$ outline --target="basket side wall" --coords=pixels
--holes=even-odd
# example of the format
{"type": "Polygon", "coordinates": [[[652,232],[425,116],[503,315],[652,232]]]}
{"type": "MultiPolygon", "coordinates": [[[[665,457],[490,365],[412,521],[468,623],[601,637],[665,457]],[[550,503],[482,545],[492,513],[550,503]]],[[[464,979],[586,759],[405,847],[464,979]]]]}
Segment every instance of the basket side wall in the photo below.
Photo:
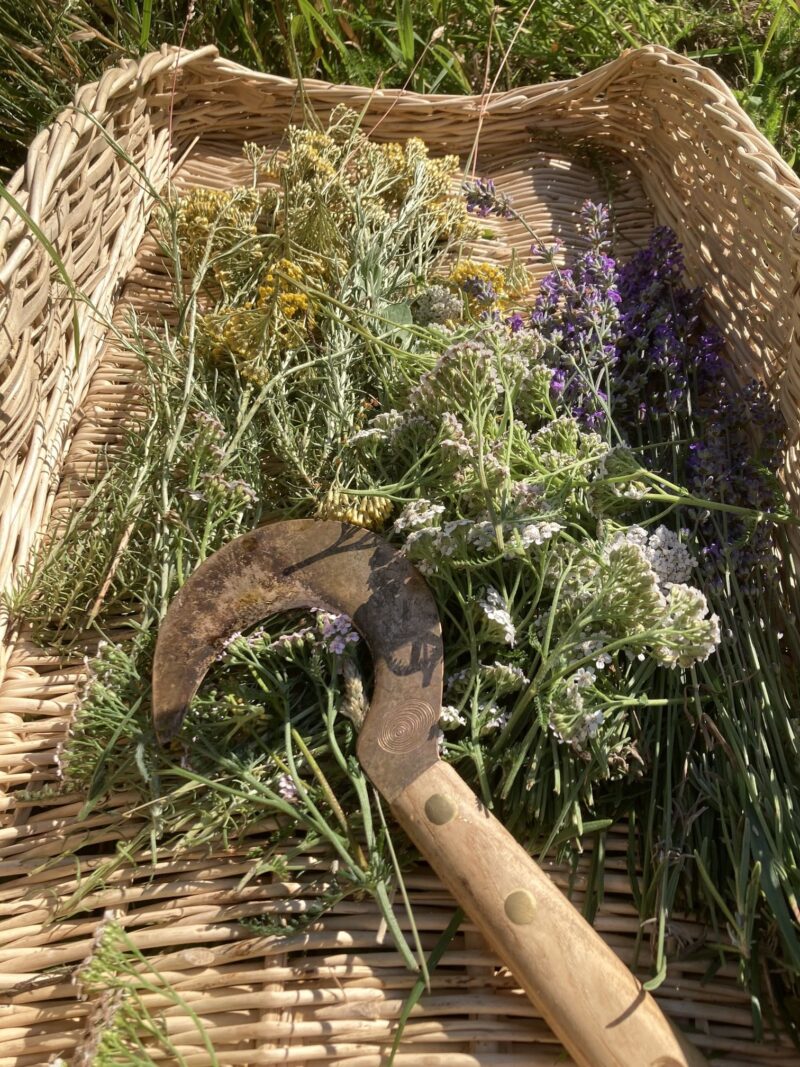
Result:
{"type": "MultiPolygon", "coordinates": [[[[130,61],[108,72],[100,82],[79,89],[74,103],[32,142],[26,163],[7,186],[23,213],[6,201],[0,207],[0,590],[9,590],[46,524],[59,481],[60,471],[83,400],[99,361],[113,309],[142,238],[153,199],[150,189],[161,186],[169,171],[168,132],[163,116],[152,108],[151,95],[168,91],[176,61],[171,55],[154,54],[137,63],[130,61]],[[30,224],[29,219],[54,249],[61,262],[56,263],[30,224]],[[79,342],[77,354],[73,327],[77,320],[79,342]]],[[[0,608],[0,682],[8,659],[11,642],[3,643],[9,621],[0,608]]]]}

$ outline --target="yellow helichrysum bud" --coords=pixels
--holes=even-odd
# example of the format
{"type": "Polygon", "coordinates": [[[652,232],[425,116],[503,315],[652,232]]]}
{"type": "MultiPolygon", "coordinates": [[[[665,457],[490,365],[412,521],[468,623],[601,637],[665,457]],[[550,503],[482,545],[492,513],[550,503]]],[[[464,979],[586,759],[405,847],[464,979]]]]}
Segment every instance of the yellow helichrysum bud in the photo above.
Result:
{"type": "Polygon", "coordinates": [[[320,518],[344,522],[375,530],[380,529],[391,515],[393,508],[392,502],[388,498],[376,495],[361,497],[331,489],[318,505],[317,513],[320,518]]]}

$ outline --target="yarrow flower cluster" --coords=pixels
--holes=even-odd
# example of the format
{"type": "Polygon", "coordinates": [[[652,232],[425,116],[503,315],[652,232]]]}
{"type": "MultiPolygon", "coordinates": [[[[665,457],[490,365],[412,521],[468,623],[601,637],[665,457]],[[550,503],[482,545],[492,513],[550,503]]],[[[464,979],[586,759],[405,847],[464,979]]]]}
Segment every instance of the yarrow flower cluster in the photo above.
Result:
{"type": "Polygon", "coordinates": [[[413,301],[411,307],[414,321],[422,326],[441,325],[460,320],[462,313],[463,303],[460,297],[448,287],[442,284],[425,287],[413,301]]]}
{"type": "Polygon", "coordinates": [[[494,705],[490,705],[481,709],[480,718],[480,735],[485,736],[503,730],[507,724],[509,719],[509,714],[494,705]]]}
{"type": "Polygon", "coordinates": [[[486,627],[487,635],[490,639],[505,643],[513,647],[516,641],[516,628],[505,600],[495,588],[489,586],[485,591],[484,597],[478,600],[477,605],[480,612],[484,617],[487,623],[486,627]]]}
{"type": "Polygon", "coordinates": [[[603,710],[599,708],[591,711],[587,706],[583,690],[588,687],[584,676],[577,673],[571,677],[562,680],[548,693],[545,704],[547,710],[549,728],[557,739],[580,754],[586,752],[588,742],[596,738],[605,718],[603,710]]]}
{"type": "Polygon", "coordinates": [[[444,436],[440,443],[440,447],[446,454],[450,454],[454,459],[468,459],[474,457],[475,451],[463,424],[456,415],[451,412],[444,412],[441,418],[441,431],[444,436]]]}
{"type": "Polygon", "coordinates": [[[707,600],[700,590],[684,584],[674,584],[669,588],[667,608],[667,621],[663,632],[664,642],[655,646],[654,655],[668,667],[690,667],[709,658],[716,650],[720,642],[719,618],[715,615],[710,615],[707,600]]]}
{"type": "Polygon", "coordinates": [[[200,436],[216,441],[221,441],[226,437],[226,432],[221,422],[217,416],[205,411],[197,411],[192,414],[192,420],[198,430],[200,436]]]}
{"type": "Polygon", "coordinates": [[[609,449],[599,457],[593,471],[591,499],[597,513],[602,514],[611,511],[629,508],[631,502],[644,499],[648,490],[648,485],[644,478],[646,473],[630,449],[622,444],[609,449]]]}
{"type": "Polygon", "coordinates": [[[442,707],[439,719],[439,722],[444,730],[453,729],[466,725],[466,719],[456,706],[450,705],[446,705],[442,707]]]}
{"type": "Polygon", "coordinates": [[[291,775],[287,774],[283,774],[279,778],[277,783],[279,796],[290,803],[297,803],[299,797],[299,793],[295,782],[291,775]]]}
{"type": "Polygon", "coordinates": [[[515,527],[515,531],[518,535],[523,548],[528,549],[531,545],[540,546],[544,544],[564,529],[563,524],[553,521],[531,522],[523,522],[515,527]]]}
{"type": "Polygon", "coordinates": [[[483,683],[493,685],[498,696],[513,692],[525,687],[530,684],[530,679],[518,665],[495,661],[492,665],[482,667],[480,672],[483,683]]]}
{"type": "Polygon", "coordinates": [[[431,370],[422,374],[417,385],[411,391],[408,398],[408,408],[429,417],[442,415],[456,411],[469,411],[478,403],[492,404],[502,389],[492,351],[487,345],[475,340],[470,340],[457,343],[448,347],[431,370]]]}
{"type": "Polygon", "coordinates": [[[254,503],[259,498],[254,488],[241,479],[226,480],[221,474],[214,472],[203,472],[198,476],[203,489],[186,490],[191,500],[204,501],[223,499],[235,504],[246,505],[254,503]]]}
{"type": "Polygon", "coordinates": [[[345,614],[333,614],[322,611],[317,611],[317,622],[321,627],[321,639],[323,647],[328,651],[336,655],[343,655],[349,645],[357,643],[360,639],[359,635],[354,629],[350,617],[345,614]]]}
{"type": "Polygon", "coordinates": [[[395,532],[414,531],[427,527],[439,522],[440,518],[446,509],[442,504],[433,504],[422,497],[406,505],[401,513],[395,521],[393,528],[395,532]]]}
{"type": "MultiPolygon", "coordinates": [[[[309,625],[289,633],[279,635],[266,646],[265,651],[292,653],[298,651],[307,645],[313,645],[317,639],[317,632],[309,625]]],[[[257,636],[257,632],[247,641],[251,645],[255,643],[253,639],[257,636]]]]}
{"type": "Polygon", "coordinates": [[[624,543],[637,546],[655,573],[662,588],[668,588],[673,584],[687,583],[697,562],[674,531],[661,524],[651,533],[639,526],[633,526],[617,534],[611,543],[612,547],[624,543]]]}

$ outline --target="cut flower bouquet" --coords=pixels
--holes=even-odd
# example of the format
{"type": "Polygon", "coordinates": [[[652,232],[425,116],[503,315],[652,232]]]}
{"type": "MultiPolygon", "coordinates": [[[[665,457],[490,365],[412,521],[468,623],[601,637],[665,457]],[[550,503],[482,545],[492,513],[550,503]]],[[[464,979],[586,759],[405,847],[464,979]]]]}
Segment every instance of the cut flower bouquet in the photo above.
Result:
{"type": "MultiPolygon", "coordinates": [[[[86,503],[41,553],[13,605],[48,642],[74,642],[89,622],[102,633],[110,620],[128,619],[130,640],[105,646],[93,663],[61,757],[65,782],[97,805],[109,789],[135,789],[149,802],[151,837],[174,849],[244,834],[268,813],[280,821],[270,849],[253,856],[253,875],[292,866],[281,844],[291,832],[330,845],[338,862],[319,909],[355,893],[373,893],[410,967],[427,965],[395,920],[390,897],[411,857],[354,758],[354,738],[369,697],[370,662],[349,619],[320,612],[272,620],[232,639],[190,712],[186,746],[166,756],[157,749],[149,724],[147,682],[158,623],[174,593],[209,552],[259,522],[313,515],[368,527],[395,542],[430,583],[443,623],[447,675],[440,748],[518,838],[535,851],[575,855],[590,834],[600,857],[604,832],[621,819],[630,825],[630,874],[642,920],[653,926],[652,985],[664,979],[673,910],[697,911],[714,938],[692,948],[714,965],[733,956],[755,1004],[782,1003],[800,973],[796,928],[800,837],[793,814],[798,806],[796,585],[787,545],[793,523],[779,486],[785,446],[783,422],[762,385],[728,379],[722,337],[703,320],[701,291],[686,288],[680,245],[663,226],[625,263],[614,255],[614,204],[579,204],[583,246],[571,255],[530,230],[530,260],[481,257],[500,219],[528,227],[509,197],[488,178],[453,186],[456,158],[432,159],[422,140],[378,145],[363,134],[353,113],[339,109],[327,127],[290,127],[282,153],[248,145],[253,183],[226,191],[198,189],[162,201],[160,243],[174,276],[174,323],[131,320],[126,341],[142,358],[142,413],[133,415],[128,440],[99,472],[86,503]],[[763,954],[779,959],[783,991],[766,990],[763,954]],[[530,272],[544,261],[548,270],[536,286],[530,272]]],[[[603,891],[599,875],[587,906],[603,891]]]]}

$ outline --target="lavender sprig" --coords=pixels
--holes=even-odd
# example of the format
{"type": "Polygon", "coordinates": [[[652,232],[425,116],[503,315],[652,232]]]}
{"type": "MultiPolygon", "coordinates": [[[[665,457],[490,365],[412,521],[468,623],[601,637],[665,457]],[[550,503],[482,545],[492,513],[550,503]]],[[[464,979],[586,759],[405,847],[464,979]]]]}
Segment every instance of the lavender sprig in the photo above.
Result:
{"type": "Polygon", "coordinates": [[[502,218],[509,219],[515,217],[511,206],[512,202],[510,197],[497,191],[493,180],[489,179],[464,180],[461,186],[466,199],[467,211],[476,215],[481,218],[486,218],[493,215],[502,218]]]}

